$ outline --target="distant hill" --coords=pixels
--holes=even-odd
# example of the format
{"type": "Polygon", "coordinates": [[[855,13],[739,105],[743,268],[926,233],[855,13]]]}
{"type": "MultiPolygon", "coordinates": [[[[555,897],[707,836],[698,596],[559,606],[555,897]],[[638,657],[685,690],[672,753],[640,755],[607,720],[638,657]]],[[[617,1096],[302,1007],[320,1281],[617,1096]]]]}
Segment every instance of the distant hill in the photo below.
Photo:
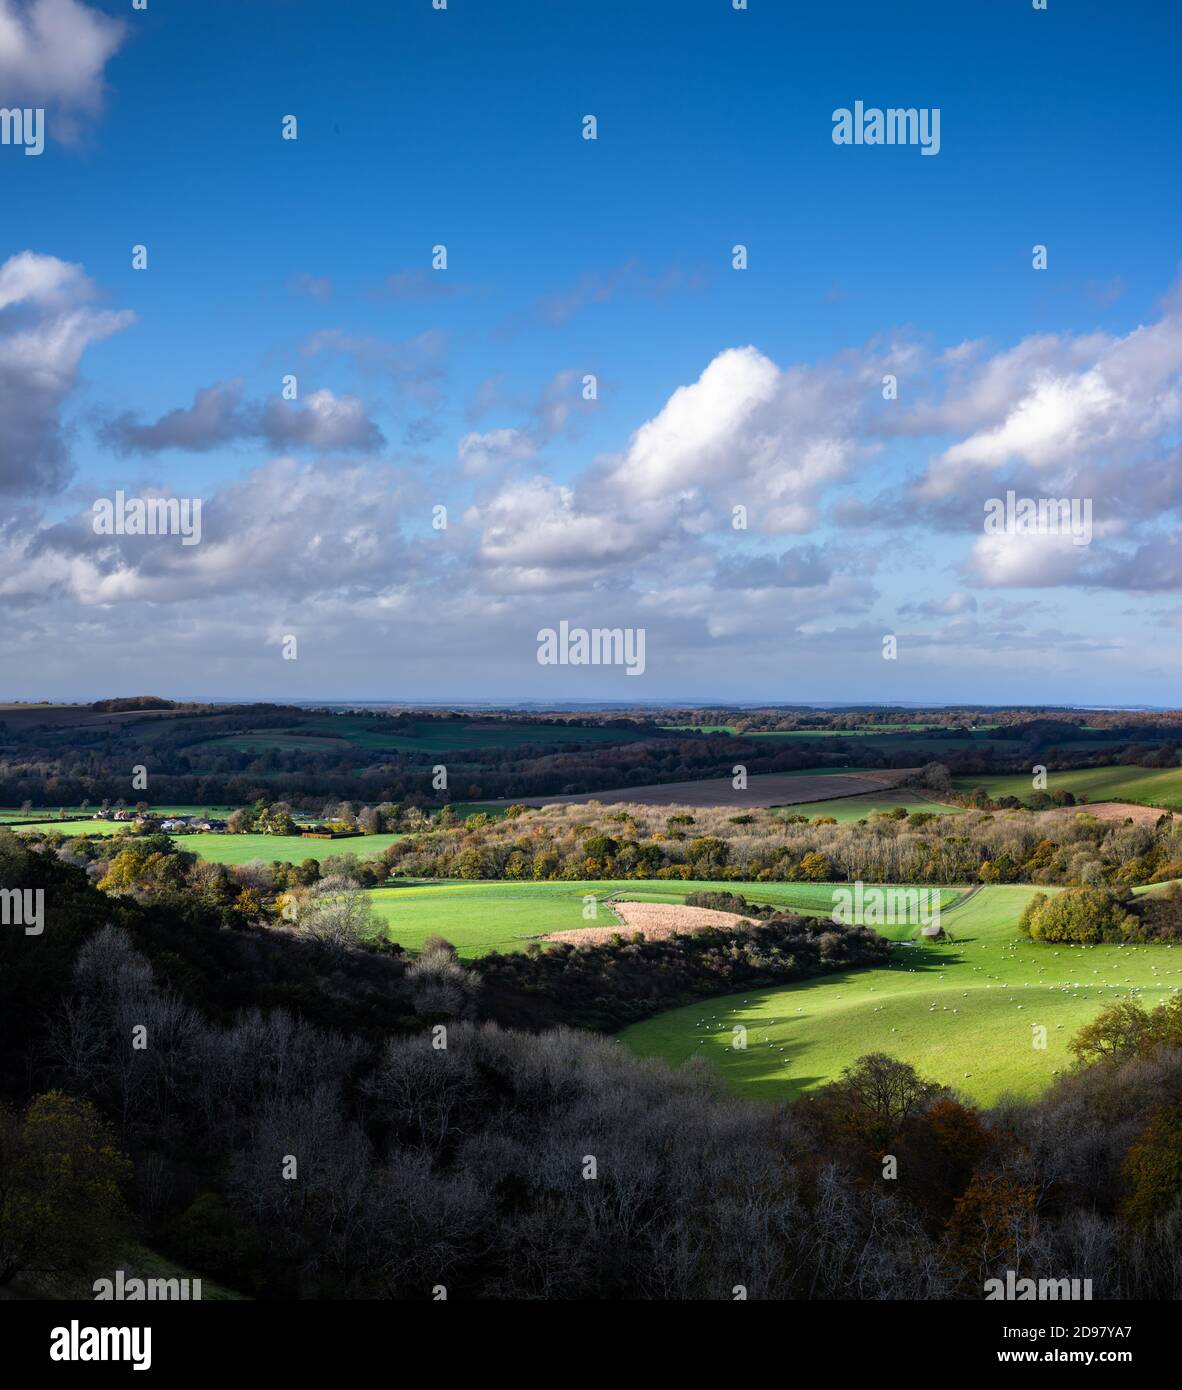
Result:
{"type": "Polygon", "coordinates": [[[96,712],[110,713],[143,710],[166,710],[178,708],[176,702],[159,697],[149,696],[138,696],[107,699],[92,702],[90,709],[96,712]]]}

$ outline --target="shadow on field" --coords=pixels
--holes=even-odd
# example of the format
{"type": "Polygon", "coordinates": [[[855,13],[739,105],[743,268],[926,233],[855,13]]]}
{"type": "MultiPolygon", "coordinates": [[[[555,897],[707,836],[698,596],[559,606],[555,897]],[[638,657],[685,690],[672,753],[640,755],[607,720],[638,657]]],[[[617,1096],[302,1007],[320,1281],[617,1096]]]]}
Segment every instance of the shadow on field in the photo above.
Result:
{"type": "MultiPolygon", "coordinates": [[[[697,1039],[725,1039],[738,1024],[747,1028],[747,1046],[743,1049],[727,1049],[723,1059],[717,1047],[691,1046],[689,1058],[698,1054],[715,1066],[726,1081],[745,1096],[767,1102],[788,1102],[815,1086],[832,1079],[824,1074],[800,1075],[796,1067],[816,1045],[799,1037],[799,1026],[818,1020],[808,1003],[811,992],[822,984],[830,991],[844,988],[857,989],[872,977],[883,973],[936,976],[966,960],[957,947],[972,941],[968,938],[955,943],[918,947],[900,946],[891,964],[830,973],[778,989],[768,989],[748,995],[745,1005],[719,1013],[713,1011],[721,1000],[706,1000],[697,1005],[697,1017],[707,1021],[706,1030],[690,1025],[688,1030],[697,1039]]],[[[890,1034],[886,1034],[878,1050],[890,1053],[890,1034]]],[[[831,1018],[833,1029],[840,1029],[839,1018],[831,1018]]],[[[856,1002],[865,1003],[870,997],[867,991],[856,1002]]]]}

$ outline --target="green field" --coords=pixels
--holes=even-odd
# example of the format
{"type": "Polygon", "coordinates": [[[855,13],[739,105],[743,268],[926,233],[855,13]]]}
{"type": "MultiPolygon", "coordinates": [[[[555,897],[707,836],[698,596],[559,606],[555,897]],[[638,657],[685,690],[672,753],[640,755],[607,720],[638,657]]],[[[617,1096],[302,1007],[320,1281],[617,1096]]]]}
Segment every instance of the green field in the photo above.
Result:
{"type": "MultiPolygon", "coordinates": [[[[418,949],[429,934],[441,935],[453,944],[461,956],[474,957],[495,949],[504,952],[523,949],[531,940],[555,931],[616,925],[610,910],[597,904],[597,917],[588,920],[583,917],[584,896],[594,896],[598,901],[613,894],[635,901],[681,903],[690,892],[721,889],[740,893],[751,903],[777,904],[807,915],[828,915],[834,910],[833,885],[798,883],[729,883],[718,881],[602,880],[570,882],[514,882],[416,883],[369,890],[374,907],[387,923],[390,938],[409,950],[418,949]]],[[[958,895],[957,889],[942,889],[942,903],[951,903],[958,895]]]]}
{"type": "MultiPolygon", "coordinates": [[[[1124,800],[1171,809],[1182,809],[1182,768],[1156,769],[1127,765],[1114,765],[1069,771],[1048,773],[1046,790],[1052,794],[1058,790],[1070,791],[1078,798],[1082,792],[1091,801],[1124,800]]],[[[953,782],[957,790],[967,792],[984,785],[992,799],[1011,795],[1026,802],[1033,794],[1031,774],[956,777],[953,782]]]]}
{"type": "Polygon", "coordinates": [[[867,817],[876,812],[891,812],[902,806],[908,812],[923,812],[931,814],[960,814],[964,808],[927,800],[912,790],[902,789],[896,792],[886,791],[855,796],[788,805],[777,809],[784,815],[803,815],[811,819],[820,816],[829,816],[840,822],[851,822],[867,817]]]}
{"type": "Polygon", "coordinates": [[[18,833],[35,830],[60,832],[63,836],[92,835],[113,835],[129,828],[129,824],[96,819],[70,822],[61,822],[54,820],[23,824],[16,827],[18,833]]]}
{"type": "MultiPolygon", "coordinates": [[[[270,864],[274,861],[300,863],[310,857],[322,862],[333,855],[351,854],[361,858],[379,857],[386,847],[401,836],[394,833],[327,840],[284,835],[199,833],[195,834],[176,834],[171,837],[179,847],[210,861],[229,864],[243,864],[258,859],[270,864]]],[[[52,820],[35,826],[23,826],[21,830],[57,831],[66,836],[89,835],[113,835],[129,828],[124,824],[99,820],[61,823],[52,820]]]]}
{"type": "Polygon", "coordinates": [[[695,1055],[708,1058],[736,1091],[749,1097],[782,1101],[837,1078],[843,1068],[865,1053],[882,1050],[914,1065],[923,1075],[946,1084],[975,1101],[989,1103],[1006,1092],[1033,1096],[1070,1065],[1067,1040],[1106,1004],[1132,992],[1151,1006],[1182,985],[1182,946],[1048,947],[1026,941],[1015,929],[1022,908],[1037,889],[1025,886],[990,886],[945,915],[944,924],[954,941],[900,944],[892,965],[825,977],[777,990],[751,990],[664,1013],[625,1030],[623,1040],[639,1054],[662,1057],[675,1064],[695,1055]],[[740,1023],[749,1031],[746,1051],[732,1048],[732,1028],[740,1023]],[[1032,1024],[1046,1028],[1046,1050],[1034,1047],[1032,1024]]]}
{"type": "Polygon", "coordinates": [[[322,862],[334,855],[351,854],[363,859],[379,857],[388,845],[401,837],[395,834],[385,834],[336,839],[308,839],[298,836],[255,834],[234,835],[208,833],[190,835],[178,834],[173,837],[177,846],[210,861],[234,865],[246,863],[257,859],[269,863],[273,861],[300,863],[310,857],[322,862]]]}

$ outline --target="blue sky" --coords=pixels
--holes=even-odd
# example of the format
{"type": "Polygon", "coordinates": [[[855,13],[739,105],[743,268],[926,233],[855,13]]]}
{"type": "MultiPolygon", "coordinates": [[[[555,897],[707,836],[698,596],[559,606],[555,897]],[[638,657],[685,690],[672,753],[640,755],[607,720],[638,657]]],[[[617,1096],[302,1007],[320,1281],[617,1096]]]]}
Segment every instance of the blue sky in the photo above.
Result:
{"type": "Polygon", "coordinates": [[[1178,177],[1172,106],[1182,21],[1175,5],[1011,0],[823,6],[718,0],[560,5],[524,0],[423,0],[164,3],[0,0],[0,104],[44,105],[50,138],[40,158],[0,145],[6,216],[1,241],[0,396],[13,403],[0,436],[0,599],[10,616],[9,697],[151,693],[332,698],[871,700],[1170,703],[1176,683],[1182,564],[1174,539],[1182,496],[1178,177]],[[982,542],[982,502],[1014,484],[1023,495],[1093,498],[1097,537],[1085,548],[1027,536],[999,549],[982,542]],[[90,504],[114,491],[204,499],[205,537],[186,549],[172,537],[96,537],[90,504]],[[538,666],[536,632],[560,622],[646,629],[646,673],[538,666]],[[941,148],[835,146],[831,112],[854,104],[941,109],[941,148]],[[284,374],[298,375],[299,404],[277,399],[284,374]],[[886,371],[899,378],[899,400],[880,399],[886,371]],[[731,529],[733,505],[749,507],[749,531],[731,529]],[[749,269],[731,269],[733,244],[748,246],[749,269]],[[148,246],[148,270],[130,269],[135,243],[148,246]],[[1030,268],[1034,243],[1048,247],[1048,270],[1030,268]],[[898,636],[898,660],[881,659],[883,635],[898,636]],[[581,400],[584,374],[598,377],[598,400],[581,400]],[[448,270],[430,268],[435,244],[448,246],[448,270]],[[299,637],[298,660],[282,660],[285,635],[299,637]],[[429,526],[436,505],[448,507],[447,532],[429,526]]]}

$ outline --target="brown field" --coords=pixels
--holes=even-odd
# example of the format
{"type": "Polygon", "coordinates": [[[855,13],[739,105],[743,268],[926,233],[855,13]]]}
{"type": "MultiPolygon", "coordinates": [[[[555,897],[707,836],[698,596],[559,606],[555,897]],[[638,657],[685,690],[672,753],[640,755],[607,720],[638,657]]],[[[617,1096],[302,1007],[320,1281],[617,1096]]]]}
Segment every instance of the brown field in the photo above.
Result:
{"type": "Polygon", "coordinates": [[[647,939],[662,939],[678,933],[687,933],[711,927],[732,928],[745,919],[740,915],[711,909],[690,907],[678,904],[626,902],[613,900],[607,904],[620,919],[620,925],[559,931],[543,937],[545,941],[578,944],[600,944],[619,934],[630,935],[640,932],[647,939]]]}
{"type": "Polygon", "coordinates": [[[1126,819],[1132,819],[1136,824],[1153,826],[1164,812],[1162,807],[1158,807],[1122,802],[1098,802],[1066,807],[1058,807],[1038,814],[1057,818],[1084,813],[1103,821],[1113,821],[1122,822],[1126,819]]]}
{"type": "Polygon", "coordinates": [[[614,789],[579,794],[513,798],[514,803],[534,806],[598,802],[602,804],[630,803],[639,805],[691,807],[699,808],[721,806],[739,809],[761,808],[827,800],[873,792],[895,786],[916,769],[890,769],[871,773],[802,775],[765,774],[750,777],[746,790],[734,790],[729,777],[614,789]]]}
{"type": "Polygon", "coordinates": [[[88,706],[9,704],[0,704],[0,721],[17,730],[49,724],[60,727],[72,726],[81,729],[97,729],[149,718],[168,718],[193,717],[193,710],[149,710],[106,712],[93,711],[88,706]]]}

